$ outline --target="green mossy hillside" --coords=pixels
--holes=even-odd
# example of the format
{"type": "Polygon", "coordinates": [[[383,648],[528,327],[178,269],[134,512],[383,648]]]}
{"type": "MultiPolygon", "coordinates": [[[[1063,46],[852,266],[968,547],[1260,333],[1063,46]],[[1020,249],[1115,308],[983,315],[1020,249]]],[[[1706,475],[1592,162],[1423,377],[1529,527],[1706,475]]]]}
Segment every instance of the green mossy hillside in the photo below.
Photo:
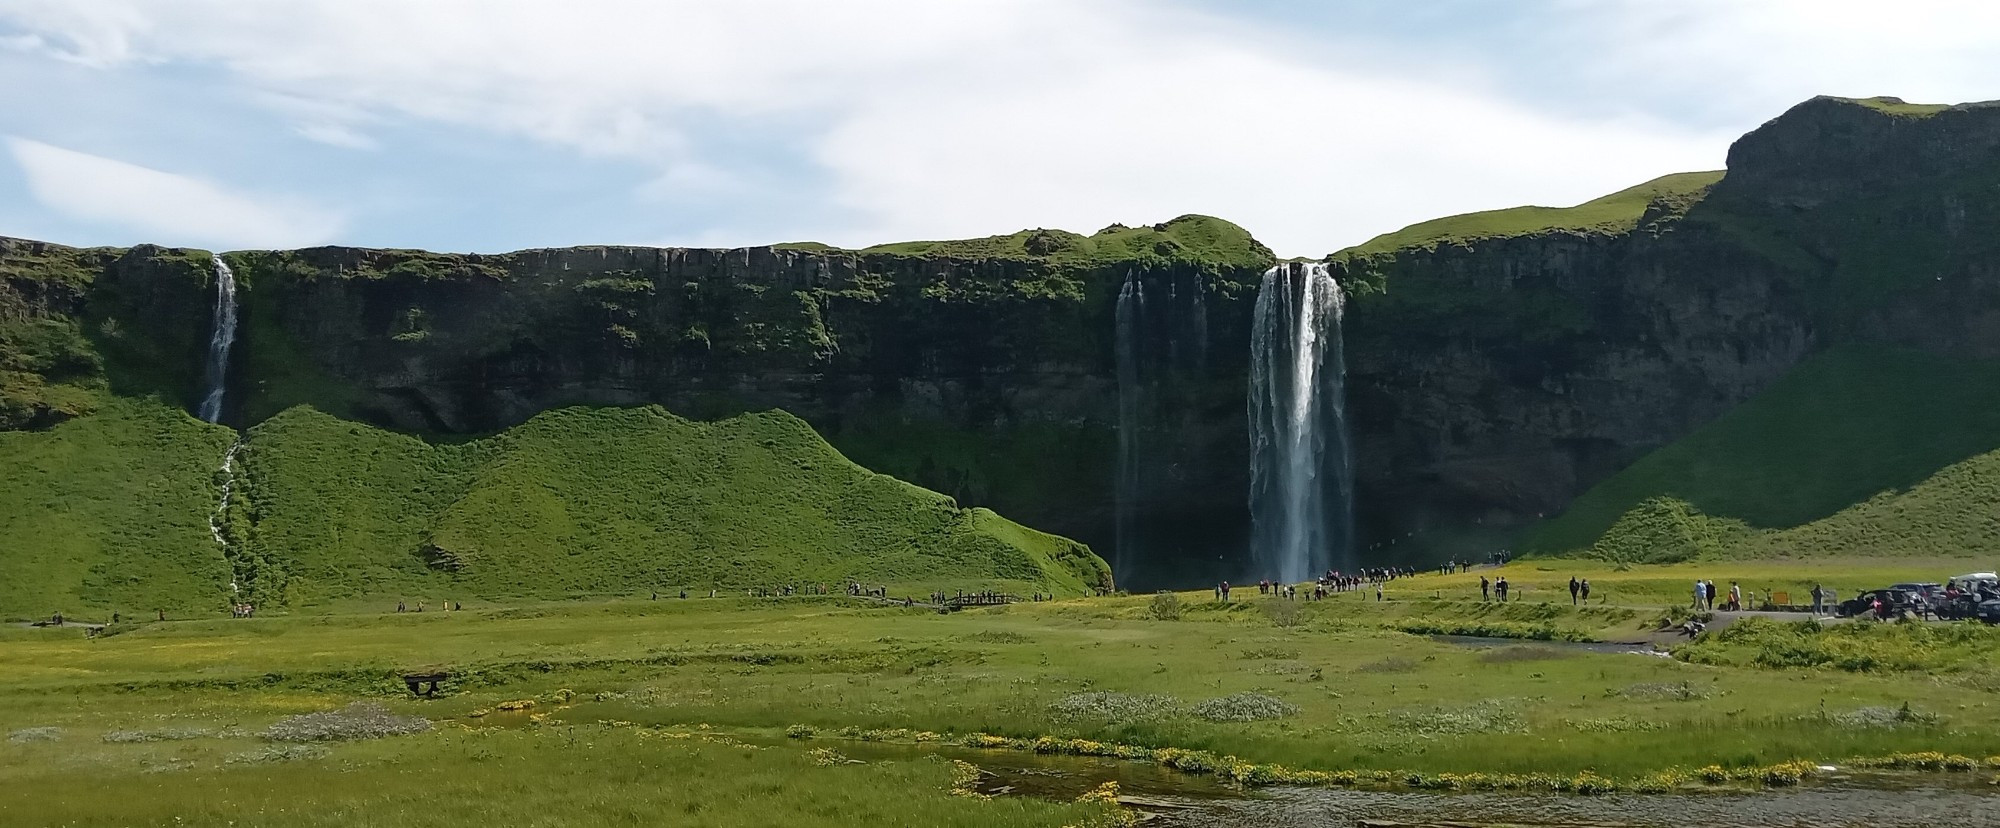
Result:
{"type": "Polygon", "coordinates": [[[1264,268],[1275,262],[1273,253],[1241,227],[1221,219],[1198,215],[1185,215],[1160,224],[1140,227],[1113,225],[1089,236],[1061,230],[1042,229],[1024,230],[1012,234],[964,240],[903,242],[868,247],[859,252],[960,259],[1041,259],[1054,264],[1097,267],[1125,262],[1148,264],[1187,262],[1227,267],[1264,268]]]}
{"type": "Polygon", "coordinates": [[[218,500],[215,474],[234,436],[228,429],[203,423],[159,402],[111,399],[96,400],[97,412],[39,432],[0,432],[0,619],[42,618],[59,611],[95,622],[115,609],[129,615],[165,610],[216,609],[226,602],[231,567],[210,534],[208,519],[218,500]]]}
{"type": "Polygon", "coordinates": [[[2000,554],[2000,365],[1890,348],[1857,345],[1836,348],[1806,362],[1764,392],[1687,437],[1649,454],[1579,497],[1566,513],[1533,529],[1523,546],[1543,553],[1587,550],[1613,560],[1659,562],[1709,556],[1925,555],[2000,554]]]}
{"type": "Polygon", "coordinates": [[[464,443],[434,445],[299,407],[252,429],[244,461],[251,520],[245,556],[282,573],[282,582],[262,581],[258,589],[296,604],[367,595],[562,596],[805,583],[929,584],[1083,592],[1106,581],[1107,567],[1080,544],[1027,530],[987,511],[962,509],[943,496],[861,468],[834,451],[802,421],[780,412],[750,414],[715,423],[690,422],[654,406],[628,409],[563,409],[544,413],[505,433],[464,443]]]}
{"type": "Polygon", "coordinates": [[[1679,216],[1701,198],[1724,174],[1720,171],[1671,174],[1571,207],[1527,206],[1457,215],[1418,223],[1333,254],[1332,258],[1351,259],[1411,249],[1444,246],[1468,246],[1480,240],[1561,232],[1589,235],[1618,235],[1635,229],[1650,211],[1679,216]]]}

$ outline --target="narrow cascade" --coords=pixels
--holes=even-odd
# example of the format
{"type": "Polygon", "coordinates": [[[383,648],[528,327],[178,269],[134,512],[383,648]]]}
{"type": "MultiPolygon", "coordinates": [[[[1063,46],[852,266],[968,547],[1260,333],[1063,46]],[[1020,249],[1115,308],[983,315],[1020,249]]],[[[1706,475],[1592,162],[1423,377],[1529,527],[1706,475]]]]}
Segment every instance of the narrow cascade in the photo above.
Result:
{"type": "Polygon", "coordinates": [[[220,420],[226,384],[229,355],[236,335],[237,319],[236,284],[232,271],[218,255],[212,258],[217,282],[217,289],[214,310],[214,324],[209,345],[205,373],[206,392],[199,407],[198,416],[206,422],[214,423],[220,420]]]}
{"type": "MultiPolygon", "coordinates": [[[[227,449],[218,472],[222,478],[220,497],[215,508],[211,513],[209,524],[212,538],[221,549],[226,559],[231,559],[231,548],[224,532],[234,481],[234,462],[244,445],[244,439],[240,437],[227,449]]],[[[233,593],[238,591],[238,585],[233,578],[230,585],[233,593]]]]}
{"type": "Polygon", "coordinates": [[[1251,453],[1252,578],[1277,578],[1289,583],[1307,580],[1330,569],[1353,570],[1352,456],[1345,414],[1345,372],[1341,325],[1345,296],[1325,265],[1318,263],[1283,263],[1265,272],[1254,311],[1248,412],[1251,453]]]}
{"type": "Polygon", "coordinates": [[[1141,387],[1138,362],[1140,357],[1145,301],[1143,282],[1136,273],[1128,273],[1119,293],[1116,305],[1116,349],[1118,396],[1118,414],[1117,433],[1118,447],[1115,516],[1116,547],[1112,561],[1114,578],[1122,581],[1140,560],[1136,534],[1136,505],[1140,480],[1141,387]]]}

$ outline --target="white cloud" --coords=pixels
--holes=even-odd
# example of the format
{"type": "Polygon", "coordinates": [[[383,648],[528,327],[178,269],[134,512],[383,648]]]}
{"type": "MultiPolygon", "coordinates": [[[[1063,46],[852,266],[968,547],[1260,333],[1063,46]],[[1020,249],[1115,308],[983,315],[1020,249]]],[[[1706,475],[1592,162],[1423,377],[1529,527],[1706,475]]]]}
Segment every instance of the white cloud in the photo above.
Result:
{"type": "Polygon", "coordinates": [[[632,185],[643,204],[664,194],[704,200],[737,180],[772,187],[772,152],[803,153],[814,174],[798,182],[785,220],[760,215],[756,227],[700,226],[677,235],[752,243],[751,232],[846,243],[1003,232],[1031,225],[1088,229],[1202,211],[1241,222],[1283,254],[1317,254],[1430,216],[1523,203],[1570,204],[1667,172],[1718,166],[1733,135],[1814,92],[1966,98],[2000,86],[1999,11],[1938,0],[1906,0],[1893,7],[1841,0],[1690,0],[1684,3],[1557,2],[1546,26],[1511,27],[1497,55],[1542,58],[1559,72],[1591,76],[1606,105],[1571,108],[1486,82],[1490,69],[1438,42],[1343,42],[1341,32],[1282,32],[1142,0],[742,0],[725,4],[694,0],[289,0],[0,0],[0,20],[22,30],[10,43],[79,63],[139,72],[159,63],[216,67],[312,141],[372,148],[371,128],[400,119],[522,136],[579,154],[635,160],[655,171],[632,185]],[[1701,119],[1619,100],[1636,89],[1633,100],[1679,102],[1701,119]],[[767,147],[715,149],[718,136],[748,135],[767,147]]]}
{"type": "Polygon", "coordinates": [[[147,240],[165,244],[222,248],[307,246],[325,242],[339,232],[341,219],[329,211],[288,199],[254,197],[226,190],[210,182],[10,136],[4,139],[36,199],[47,207],[72,219],[121,225],[145,234],[147,240]]]}

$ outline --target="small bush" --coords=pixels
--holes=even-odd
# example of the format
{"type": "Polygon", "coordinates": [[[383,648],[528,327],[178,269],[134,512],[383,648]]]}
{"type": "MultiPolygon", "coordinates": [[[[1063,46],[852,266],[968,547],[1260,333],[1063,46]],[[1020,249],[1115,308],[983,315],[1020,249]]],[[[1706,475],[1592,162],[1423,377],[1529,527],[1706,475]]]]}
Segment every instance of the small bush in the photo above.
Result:
{"type": "Polygon", "coordinates": [[[14,743],[27,743],[60,741],[64,733],[63,727],[33,727],[12,731],[8,737],[8,741],[14,743]]]}
{"type": "Polygon", "coordinates": [[[1148,604],[1147,615],[1154,620],[1165,621],[1177,621],[1182,617],[1183,609],[1182,603],[1176,594],[1169,592],[1162,592],[1155,595],[1148,604]]]}
{"type": "Polygon", "coordinates": [[[1193,709],[1194,715],[1210,721],[1223,722],[1245,722],[1289,717],[1299,712],[1299,708],[1280,699],[1267,695],[1246,692],[1207,700],[1196,704],[1193,709]]]}
{"type": "Polygon", "coordinates": [[[397,716],[380,704],[369,702],[356,702],[342,709],[286,717],[265,730],[262,735],[266,740],[282,742],[311,742],[368,739],[427,731],[432,723],[421,717],[397,716]]]}
{"type": "Polygon", "coordinates": [[[812,726],[803,724],[795,724],[790,726],[786,730],[786,736],[793,739],[809,739],[814,737],[818,730],[812,726]]]}
{"type": "Polygon", "coordinates": [[[1834,721],[1847,727],[1862,727],[1891,728],[1909,725],[1927,725],[1939,723],[1938,715],[1913,710],[1906,703],[1899,708],[1879,706],[1864,707],[1829,717],[1834,721]]]}
{"type": "Polygon", "coordinates": [[[1181,714],[1181,701],[1171,696],[1154,694],[1135,695],[1113,692],[1094,691],[1070,694],[1051,704],[1049,709],[1056,718],[1066,720],[1090,720],[1118,723],[1149,721],[1172,717],[1181,714]]]}

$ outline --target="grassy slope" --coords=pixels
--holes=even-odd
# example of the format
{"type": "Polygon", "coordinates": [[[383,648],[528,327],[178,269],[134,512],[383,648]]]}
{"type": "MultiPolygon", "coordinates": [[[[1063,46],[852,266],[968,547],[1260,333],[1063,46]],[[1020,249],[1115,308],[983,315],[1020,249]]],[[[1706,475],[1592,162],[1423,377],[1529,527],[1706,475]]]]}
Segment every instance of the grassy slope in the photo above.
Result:
{"type": "Polygon", "coordinates": [[[149,614],[154,610],[213,610],[225,602],[230,569],[208,532],[207,517],[217,501],[214,473],[233,437],[227,429],[203,424],[180,411],[151,401],[104,400],[98,413],[40,432],[0,432],[0,592],[0,618],[43,617],[56,610],[93,621],[114,611],[149,614]]]}
{"type": "Polygon", "coordinates": [[[1103,564],[1077,544],[1028,531],[990,513],[959,509],[947,498],[856,466],[830,448],[801,420],[774,411],[703,425],[650,407],[631,409],[567,409],[549,412],[501,435],[457,445],[434,446],[299,408],[254,428],[245,464],[257,520],[252,546],[266,560],[283,559],[293,601],[365,594],[543,596],[814,582],[987,584],[1081,592],[1094,582],[1103,564]]]}
{"type": "MultiPolygon", "coordinates": [[[[1999,484],[2000,450],[2000,366],[1885,348],[1846,346],[1815,357],[1754,398],[1692,434],[1645,457],[1578,498],[1565,514],[1536,528],[1523,546],[1542,551],[1580,550],[1645,500],[1663,496],[1683,500],[1705,515],[1783,532],[1764,534],[1738,533],[1721,543],[1721,551],[1737,554],[1893,553],[1913,555],[2000,551],[2000,531],[1990,518],[1999,484]]],[[[1658,518],[1681,511],[1655,503],[1648,511],[1658,518]]]]}
{"type": "Polygon", "coordinates": [[[953,241],[916,241],[872,246],[860,252],[966,259],[989,258],[1045,258],[1057,264],[1100,266],[1126,261],[1141,262],[1167,259],[1190,260],[1214,264],[1264,267],[1273,261],[1272,253],[1240,226],[1208,216],[1186,215],[1158,225],[1133,228],[1115,224],[1089,237],[1062,230],[1024,230],[1008,235],[953,241]]]}
{"type": "Polygon", "coordinates": [[[1635,229],[1648,207],[1656,201],[1684,207],[1722,178],[1722,171],[1671,174],[1568,208],[1528,206],[1450,216],[1415,224],[1339,252],[1335,256],[1364,256],[1406,249],[1466,244],[1477,240],[1551,232],[1620,233],[1635,229]]]}

